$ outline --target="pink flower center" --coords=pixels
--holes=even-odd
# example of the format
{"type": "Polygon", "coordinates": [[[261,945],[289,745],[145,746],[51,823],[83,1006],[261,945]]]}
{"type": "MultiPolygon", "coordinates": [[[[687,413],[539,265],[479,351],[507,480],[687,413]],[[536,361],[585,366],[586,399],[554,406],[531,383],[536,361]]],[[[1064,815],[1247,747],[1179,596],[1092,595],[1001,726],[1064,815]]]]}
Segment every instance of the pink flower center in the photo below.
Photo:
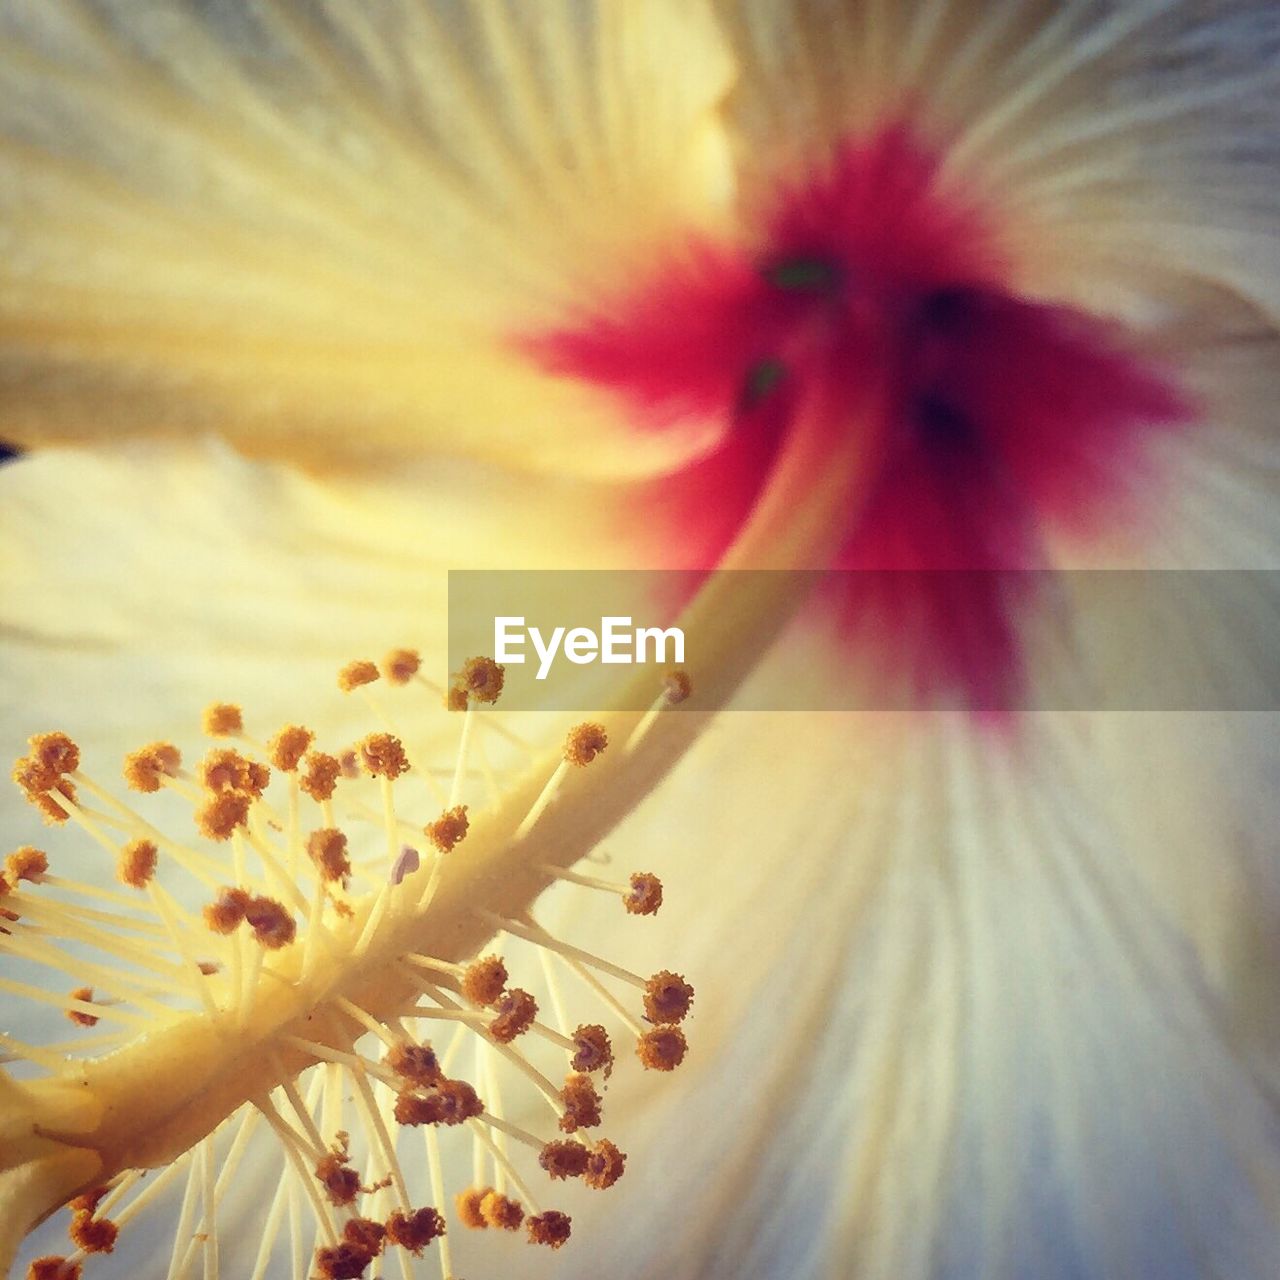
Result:
{"type": "Polygon", "coordinates": [[[851,511],[836,568],[868,571],[842,579],[835,603],[858,636],[869,636],[917,690],[959,689],[972,705],[1006,705],[1023,683],[1015,616],[1034,593],[1012,588],[1011,571],[1046,567],[1045,539],[1054,532],[1087,539],[1124,513],[1126,496],[1148,476],[1144,447],[1153,435],[1188,423],[1191,407],[1169,373],[1143,358],[1120,327],[1084,311],[1018,295],[998,246],[991,212],[944,183],[939,156],[900,124],[844,145],[826,169],[785,190],[746,246],[701,242],[684,246],[630,292],[597,305],[571,326],[521,343],[545,368],[613,390],[638,431],[679,431],[713,422],[723,427],[717,447],[680,473],[646,489],[639,504],[657,534],[655,556],[667,567],[712,568],[761,492],[782,439],[800,414],[820,415],[824,432],[862,431],[874,474],[868,502],[851,511]],[[856,415],[872,387],[887,410],[876,424],[856,415]]]}

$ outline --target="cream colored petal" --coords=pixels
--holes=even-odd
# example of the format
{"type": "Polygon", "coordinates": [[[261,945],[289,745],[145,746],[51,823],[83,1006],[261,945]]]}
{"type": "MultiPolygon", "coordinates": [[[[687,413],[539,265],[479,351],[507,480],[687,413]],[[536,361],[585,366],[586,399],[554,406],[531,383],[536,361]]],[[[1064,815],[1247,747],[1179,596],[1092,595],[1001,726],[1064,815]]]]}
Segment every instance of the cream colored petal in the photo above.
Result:
{"type": "Polygon", "coordinates": [[[978,149],[974,132],[994,133],[998,126],[1022,128],[1018,141],[1035,140],[1034,123],[1064,99],[1077,110],[1089,104],[1102,70],[1099,60],[1148,27],[1159,10],[1172,8],[1171,0],[1138,3],[1117,12],[1101,5],[1079,4],[1055,10],[1019,0],[993,5],[926,0],[897,4],[884,0],[802,0],[779,6],[764,0],[726,1],[719,7],[742,70],[727,110],[738,137],[744,183],[768,186],[779,170],[817,163],[844,140],[904,116],[932,136],[978,149]]]}
{"type": "Polygon", "coordinates": [[[568,306],[634,266],[685,227],[721,217],[728,176],[714,114],[732,69],[704,4],[459,3],[301,4],[285,0],[244,8],[69,1],[6,5],[0,36],[0,235],[5,250],[0,302],[0,436],[23,442],[220,431],[250,452],[349,460],[417,448],[497,456],[516,466],[613,472],[655,466],[674,445],[634,440],[601,399],[541,375],[510,353],[509,340],[563,320],[568,306]]]}
{"type": "Polygon", "coordinates": [[[1078,31],[1051,54],[1052,74],[1025,59],[996,83],[1005,96],[961,136],[954,164],[988,169],[1009,199],[1019,245],[1032,287],[1107,305],[1121,289],[1161,293],[1153,281],[1180,276],[1184,288],[1198,283],[1229,290],[1275,325],[1280,311],[1275,285],[1280,207],[1275,192],[1279,24],[1273,7],[1262,3],[1198,5],[1158,1],[1126,7],[1096,22],[1097,41],[1078,31]],[[1020,69],[1026,83],[1011,83],[1020,69]]]}
{"type": "MultiPolygon", "coordinates": [[[[571,1277],[621,1269],[638,1257],[655,1273],[680,1277],[981,1277],[1270,1276],[1280,1261],[1280,1153],[1274,1144],[1270,1085],[1231,1014],[1232,998],[1189,943],[1188,918],[1151,893],[1141,859],[1180,814],[1193,828],[1164,851],[1173,875],[1203,884],[1250,849],[1239,820],[1251,806],[1196,812],[1194,803],[1277,731],[1277,721],[1224,720],[1207,736],[1203,716],[1156,715],[1143,720],[1148,751],[1140,771],[1121,715],[1041,715],[1028,720],[1013,752],[944,717],[730,715],[718,740],[705,742],[661,797],[669,806],[636,819],[620,859],[657,861],[672,883],[663,962],[700,982],[684,1089],[650,1089],[613,1124],[628,1133],[644,1197],[628,1202],[622,1219],[584,1221],[589,1258],[567,1259],[571,1277]]],[[[1200,911],[1229,933],[1241,904],[1222,893],[1200,911]]],[[[1275,918],[1274,872],[1248,881],[1275,918]]],[[[615,1102],[634,1101],[624,1077],[615,1102]]]]}
{"type": "Polygon", "coordinates": [[[1131,4],[946,3],[942,0],[803,0],[786,5],[750,0],[721,6],[742,71],[729,106],[748,198],[768,200],[778,172],[813,164],[842,140],[903,115],[944,147],[950,177],[987,197],[1025,288],[1094,305],[1118,306],[1120,289],[1153,270],[1224,283],[1276,314],[1276,72],[1280,24],[1266,0],[1204,4],[1175,0],[1137,0],[1131,4]]]}
{"type": "MultiPolygon", "coordinates": [[[[1117,284],[1141,291],[1144,278],[1173,276],[1230,290],[1275,325],[1280,309],[1275,287],[1280,206],[1275,192],[1279,26],[1273,6],[1256,3],[1204,5],[1155,3],[1117,12],[1110,25],[1136,24],[1136,29],[1104,44],[1057,93],[1042,94],[1028,112],[996,110],[962,141],[959,163],[989,164],[1008,192],[1012,208],[1029,219],[1021,234],[1035,285],[1053,293],[1093,290],[1104,301],[1117,284]]],[[[1026,90],[1034,98],[1040,79],[1031,77],[1026,90]]]]}
{"type": "Polygon", "coordinates": [[[1235,323],[1190,356],[1194,385],[1207,407],[1206,422],[1163,443],[1155,461],[1164,479],[1143,505],[1142,517],[1101,548],[1061,548],[1069,563],[1161,570],[1139,581],[1139,607],[1099,607],[1097,581],[1086,575],[1067,580],[1076,590],[1071,646],[1090,665],[1101,700],[1122,701],[1152,667],[1177,673],[1175,692],[1207,710],[1181,717],[1135,714],[1108,716],[1098,731],[1118,793],[1143,794],[1153,780],[1175,775],[1183,781],[1157,802],[1117,809],[1116,821],[1154,900],[1180,925],[1221,1005],[1222,1021],[1258,1073],[1273,1077],[1279,1047],[1275,1017],[1276,851],[1274,832],[1275,715],[1279,676],[1274,638],[1280,622],[1280,443],[1275,432],[1274,403],[1280,388],[1280,346],[1273,331],[1250,310],[1235,309],[1235,323]],[[1212,713],[1213,706],[1240,708],[1235,714],[1212,713]]]}

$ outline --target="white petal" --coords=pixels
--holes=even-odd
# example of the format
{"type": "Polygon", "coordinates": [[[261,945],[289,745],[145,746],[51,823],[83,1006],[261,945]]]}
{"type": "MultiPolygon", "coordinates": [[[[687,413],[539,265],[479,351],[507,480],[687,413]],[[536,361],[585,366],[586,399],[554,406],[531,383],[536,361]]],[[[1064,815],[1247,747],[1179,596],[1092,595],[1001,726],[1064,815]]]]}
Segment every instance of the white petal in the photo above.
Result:
{"type": "MultiPolygon", "coordinates": [[[[664,962],[700,983],[683,1088],[644,1090],[639,1109],[611,1121],[628,1142],[648,1202],[630,1202],[622,1219],[582,1221],[591,1260],[566,1260],[573,1276],[642,1256],[653,1271],[678,1276],[1013,1277],[1271,1275],[1280,1263],[1280,1164],[1270,1090],[1231,1007],[1235,994],[1203,967],[1183,916],[1151,892],[1140,861],[1195,777],[1231,763],[1259,730],[1273,743],[1279,724],[1230,722],[1206,741],[1201,717],[1162,715],[1145,719],[1147,742],[1177,740],[1195,759],[1163,753],[1134,779],[1131,741],[1114,730],[1121,717],[1044,715],[1029,721],[1015,751],[978,741],[958,722],[920,717],[909,728],[884,716],[762,717],[732,712],[719,742],[704,744],[668,790],[637,830],[624,856],[670,869],[664,962]]],[[[1204,884],[1241,852],[1232,815],[1206,812],[1166,855],[1173,875],[1204,884]]],[[[1199,907],[1226,934],[1239,917],[1239,898],[1225,893],[1199,907]]],[[[1248,887],[1267,901],[1273,936],[1279,900],[1259,876],[1248,887]]]]}
{"type": "Polygon", "coordinates": [[[553,0],[546,4],[271,4],[233,9],[99,2],[7,5],[0,65],[0,235],[6,253],[0,304],[0,408],[10,440],[87,439],[99,434],[225,432],[253,451],[347,458],[422,446],[502,456],[518,465],[616,471],[646,466],[646,455],[599,399],[513,360],[509,341],[563,320],[566,306],[688,225],[720,216],[728,177],[713,116],[731,68],[704,5],[662,1],[632,9],[553,0]]]}
{"type": "Polygon", "coordinates": [[[948,169],[956,180],[987,194],[1024,288],[1050,295],[1115,306],[1117,283],[1156,270],[1224,283],[1276,315],[1276,71],[1280,21],[1266,0],[1208,6],[1184,0],[1140,0],[1121,6],[1087,3],[1047,8],[1021,0],[1001,4],[810,0],[784,5],[750,0],[723,6],[724,21],[743,69],[728,107],[748,200],[769,200],[779,172],[814,163],[840,141],[903,115],[944,145],[948,169]]]}
{"type": "Polygon", "coordinates": [[[1104,301],[1119,281],[1141,289],[1144,274],[1212,282],[1255,304],[1274,326],[1280,307],[1275,287],[1277,254],[1276,137],[1276,60],[1280,31],[1274,7],[1263,3],[1210,6],[1156,0],[1123,8],[1066,31],[1053,55],[1072,70],[1056,82],[1035,65],[1014,66],[993,84],[994,106],[961,141],[954,163],[988,170],[1009,198],[1014,235],[1033,289],[1104,301]],[[1020,88],[1010,84],[1020,69],[1027,75],[1020,88]]]}

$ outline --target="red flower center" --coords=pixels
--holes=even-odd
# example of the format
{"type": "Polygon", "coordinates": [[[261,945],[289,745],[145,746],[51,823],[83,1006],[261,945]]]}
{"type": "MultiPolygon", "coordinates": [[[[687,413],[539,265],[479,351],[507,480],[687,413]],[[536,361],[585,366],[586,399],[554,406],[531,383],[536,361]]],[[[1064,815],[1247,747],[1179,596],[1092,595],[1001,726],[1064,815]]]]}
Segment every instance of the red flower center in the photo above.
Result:
{"type": "Polygon", "coordinates": [[[1022,683],[1015,613],[1029,593],[1011,593],[1009,571],[1045,567],[1044,538],[1055,531],[1086,537],[1117,515],[1144,466],[1143,447],[1153,434],[1187,422],[1191,409],[1169,374],[1140,356],[1120,328],[1088,313],[1018,295],[997,245],[991,213],[944,183],[939,155],[900,125],[843,146],[827,169],[786,190],[748,248],[702,242],[682,247],[650,278],[565,329],[521,343],[545,368],[614,390],[639,431],[676,431],[711,421],[724,426],[717,448],[681,473],[645,490],[641,506],[659,537],[654,551],[666,567],[709,568],[717,562],[761,491],[782,440],[799,413],[821,413],[824,431],[864,431],[874,478],[868,503],[852,511],[836,568],[869,571],[843,580],[838,607],[920,688],[959,687],[972,703],[1004,705],[1022,683]],[[870,386],[880,391],[888,410],[874,427],[854,415],[870,386]]]}

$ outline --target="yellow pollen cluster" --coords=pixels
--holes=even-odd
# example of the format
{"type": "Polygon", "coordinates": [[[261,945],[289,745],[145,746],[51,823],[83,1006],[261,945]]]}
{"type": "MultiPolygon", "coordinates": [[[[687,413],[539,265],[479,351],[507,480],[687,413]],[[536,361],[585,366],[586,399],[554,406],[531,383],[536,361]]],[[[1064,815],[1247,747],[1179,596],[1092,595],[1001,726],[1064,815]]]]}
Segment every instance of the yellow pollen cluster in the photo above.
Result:
{"type": "Polygon", "coordinates": [[[516,1231],[522,1225],[525,1215],[524,1208],[519,1202],[499,1193],[494,1187],[481,1188],[469,1188],[458,1194],[456,1202],[458,1216],[463,1225],[474,1230],[483,1230],[490,1227],[501,1230],[516,1231]]]}
{"type": "Polygon", "coordinates": [[[296,935],[296,924],[283,904],[269,897],[253,895],[240,888],[224,888],[213,902],[205,906],[203,913],[205,924],[213,934],[226,936],[235,932],[242,923],[246,923],[258,941],[268,950],[277,950],[290,944],[296,935]]]}
{"type": "Polygon", "coordinates": [[[469,827],[466,805],[459,805],[447,810],[437,819],[425,827],[425,833],[433,846],[441,853],[450,853],[466,835],[469,827]]]}
{"type": "Polygon", "coordinates": [[[81,1280],[82,1268],[78,1261],[72,1261],[61,1255],[48,1255],[32,1261],[28,1268],[26,1280],[81,1280]]]}
{"type": "Polygon", "coordinates": [[[418,651],[407,649],[396,649],[387,654],[382,663],[382,673],[389,683],[399,686],[406,685],[418,672],[421,666],[421,659],[418,651]]]}
{"type": "Polygon", "coordinates": [[[246,793],[235,791],[222,791],[208,794],[196,810],[194,816],[197,829],[207,839],[222,842],[229,840],[236,831],[247,826],[252,797],[246,793]]]}
{"type": "Polygon", "coordinates": [[[505,680],[505,667],[488,657],[476,657],[467,660],[451,682],[451,692],[458,696],[449,702],[450,709],[464,709],[470,700],[485,704],[496,703],[503,689],[505,680]]]}
{"type": "Polygon", "coordinates": [[[445,1077],[434,1050],[428,1045],[422,1045],[409,1042],[401,1042],[392,1047],[384,1059],[384,1065],[392,1071],[407,1088],[418,1088],[438,1085],[445,1077]]]}
{"type": "Polygon", "coordinates": [[[270,771],[266,765],[253,760],[232,749],[219,749],[209,753],[199,766],[198,779],[204,788],[212,793],[237,792],[253,800],[261,797],[270,779],[270,771]]]}
{"type": "Polygon", "coordinates": [[[647,1068],[665,1072],[673,1070],[683,1062],[687,1049],[687,1042],[681,1030],[674,1026],[660,1026],[646,1032],[641,1036],[637,1051],[642,1062],[647,1068]]]}
{"type": "Polygon", "coordinates": [[[158,862],[159,850],[152,841],[145,839],[135,839],[125,844],[121,849],[118,859],[118,878],[125,884],[133,888],[142,889],[154,878],[158,862]]]}
{"type": "Polygon", "coordinates": [[[321,752],[308,752],[303,761],[304,768],[298,783],[302,791],[317,803],[330,800],[336,789],[337,782],[342,773],[340,762],[337,757],[321,752]]]}
{"type": "Polygon", "coordinates": [[[613,1053],[610,1039],[605,1028],[599,1024],[578,1026],[572,1037],[575,1049],[571,1064],[575,1071],[589,1073],[600,1070],[607,1080],[613,1065],[613,1053]]]}
{"type": "Polygon", "coordinates": [[[173,744],[165,742],[154,742],[128,755],[124,761],[123,774],[129,789],[144,793],[154,793],[160,789],[163,779],[176,777],[181,767],[182,760],[181,753],[173,744]]]}
{"type": "Polygon", "coordinates": [[[528,1233],[531,1241],[549,1247],[554,1250],[561,1248],[570,1238],[570,1218],[560,1211],[550,1210],[544,1213],[533,1216],[528,1221],[528,1233]]]}
{"type": "Polygon", "coordinates": [[[387,1237],[390,1242],[397,1244],[418,1256],[429,1243],[445,1234],[444,1219],[434,1207],[425,1207],[408,1212],[396,1211],[387,1222],[387,1237]]]}
{"type": "Polygon", "coordinates": [[[589,1075],[576,1073],[568,1076],[561,1095],[564,1111],[558,1126],[566,1133],[574,1133],[579,1129],[595,1127],[602,1122],[601,1099],[589,1075]]]}
{"type": "Polygon", "coordinates": [[[625,1169],[626,1155],[607,1139],[602,1139],[589,1150],[583,1177],[587,1186],[595,1190],[604,1190],[614,1185],[622,1175],[625,1169]]]}
{"type": "Polygon", "coordinates": [[[348,693],[353,691],[357,688],[376,682],[379,678],[379,672],[377,667],[373,662],[365,660],[359,660],[349,663],[341,669],[338,675],[338,685],[341,690],[348,693]]]}
{"type": "Polygon", "coordinates": [[[307,854],[325,881],[343,883],[351,874],[351,866],[348,854],[348,843],[346,834],[337,828],[323,828],[311,833],[307,841],[307,854]]]}
{"type": "Polygon", "coordinates": [[[207,737],[235,737],[244,732],[244,726],[241,708],[231,703],[214,703],[206,708],[202,717],[202,730],[207,737]]]}
{"type": "Polygon", "coordinates": [[[291,773],[296,770],[314,739],[313,733],[304,727],[294,725],[283,728],[268,743],[268,754],[272,765],[283,772],[291,773]]]}
{"type": "Polygon", "coordinates": [[[203,908],[204,921],[209,929],[216,934],[229,935],[243,922],[248,905],[251,900],[251,895],[243,889],[229,887],[223,889],[215,900],[203,908]]]}
{"type": "Polygon", "coordinates": [[[47,873],[49,869],[48,855],[32,846],[23,846],[9,855],[5,863],[5,875],[8,881],[15,883],[22,881],[38,882],[39,878],[47,873]]]}
{"type": "Polygon", "coordinates": [[[53,732],[34,735],[29,740],[29,752],[15,762],[12,777],[29,801],[49,824],[60,824],[66,821],[70,811],[68,806],[59,803],[59,796],[74,804],[76,797],[76,788],[70,777],[78,771],[80,757],[79,748],[65,733],[53,732]]]}
{"type": "Polygon", "coordinates": [[[103,1218],[95,1218],[90,1211],[80,1210],[75,1212],[69,1232],[72,1242],[86,1254],[109,1253],[113,1251],[118,1235],[118,1228],[111,1220],[103,1218]]]}
{"type": "Polygon", "coordinates": [[[349,1162],[349,1135],[344,1131],[339,1131],[330,1149],[315,1165],[314,1175],[322,1185],[326,1199],[337,1208],[352,1205],[364,1189],[359,1175],[349,1162]]]}
{"type": "Polygon", "coordinates": [[[409,769],[407,756],[400,740],[389,733],[373,733],[361,741],[359,748],[361,761],[370,775],[392,779],[398,778],[409,769]]]}
{"type": "Polygon", "coordinates": [[[661,880],[651,873],[633,873],[630,878],[630,888],[624,895],[625,910],[630,914],[641,915],[655,915],[661,906],[663,892],[661,880]]]}
{"type": "Polygon", "coordinates": [[[529,1029],[537,1015],[538,1009],[536,1001],[530,993],[518,988],[509,988],[492,1004],[497,1015],[489,1024],[489,1034],[500,1043],[509,1043],[529,1029]]]}
{"type": "Polygon", "coordinates": [[[588,1154],[586,1147],[580,1142],[572,1140],[554,1140],[547,1143],[539,1157],[539,1162],[544,1171],[554,1180],[564,1180],[581,1176],[586,1171],[588,1154]]]}
{"type": "Polygon", "coordinates": [[[439,1079],[423,1090],[415,1092],[407,1091],[400,1094],[396,1101],[394,1115],[399,1123],[410,1126],[433,1125],[455,1126],[480,1116],[485,1110],[473,1086],[466,1081],[454,1079],[439,1079]]]}
{"type": "Polygon", "coordinates": [[[481,1198],[480,1207],[481,1216],[488,1226],[503,1230],[514,1231],[519,1229],[524,1219],[524,1208],[516,1201],[500,1194],[495,1190],[489,1188],[481,1198]]]}
{"type": "Polygon", "coordinates": [[[462,993],[471,1004],[481,1007],[492,1006],[501,998],[508,980],[508,972],[502,960],[496,956],[487,956],[469,965],[464,973],[462,983],[462,993]]]}
{"type": "Polygon", "coordinates": [[[258,942],[267,950],[278,950],[291,944],[296,937],[296,923],[283,904],[269,897],[253,897],[247,904],[244,917],[258,942]]]}
{"type": "Polygon", "coordinates": [[[686,701],[692,693],[692,683],[688,674],[683,670],[677,669],[667,673],[664,678],[666,697],[669,704],[676,705],[686,701]]]}
{"type": "Polygon", "coordinates": [[[687,1016],[693,1000],[694,990],[680,975],[664,970],[650,978],[645,987],[644,1001],[646,1016],[651,1022],[659,1024],[672,1024],[681,1022],[687,1016]]]}
{"type": "Polygon", "coordinates": [[[572,729],[566,740],[564,751],[564,758],[569,764],[579,767],[584,767],[592,762],[608,745],[608,739],[604,727],[595,723],[583,723],[572,729]]]}

